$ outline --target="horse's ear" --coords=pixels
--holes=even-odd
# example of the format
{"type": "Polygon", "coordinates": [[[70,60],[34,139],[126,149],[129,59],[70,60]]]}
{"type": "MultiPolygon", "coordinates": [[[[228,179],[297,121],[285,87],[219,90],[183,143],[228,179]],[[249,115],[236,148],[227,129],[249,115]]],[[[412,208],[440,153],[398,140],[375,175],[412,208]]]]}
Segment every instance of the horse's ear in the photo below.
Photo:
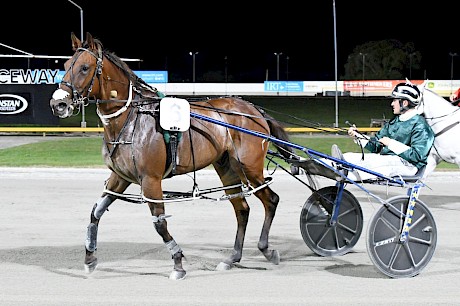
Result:
{"type": "Polygon", "coordinates": [[[71,36],[72,46],[72,50],[75,51],[79,48],[81,47],[82,43],[74,33],[72,31],[71,36]]]}
{"type": "Polygon", "coordinates": [[[88,32],[86,34],[86,42],[89,48],[92,49],[96,49],[94,40],[92,35],[88,32]]]}
{"type": "Polygon", "coordinates": [[[420,86],[424,89],[428,82],[428,78],[427,80],[424,80],[424,81],[420,86]]]}

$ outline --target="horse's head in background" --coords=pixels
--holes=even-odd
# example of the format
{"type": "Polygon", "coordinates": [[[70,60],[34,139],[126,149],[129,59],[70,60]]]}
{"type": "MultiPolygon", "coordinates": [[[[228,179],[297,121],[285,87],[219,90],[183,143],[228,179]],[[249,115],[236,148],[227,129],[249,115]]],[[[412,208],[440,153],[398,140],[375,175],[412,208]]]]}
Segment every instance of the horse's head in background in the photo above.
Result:
{"type": "Polygon", "coordinates": [[[436,166],[443,160],[449,163],[456,164],[460,167],[460,143],[456,140],[460,131],[460,108],[456,106],[432,90],[427,88],[428,82],[426,81],[418,86],[422,95],[422,99],[418,107],[418,112],[423,115],[435,134],[435,140],[427,161],[428,163],[424,176],[426,176],[435,170],[436,166]]]}
{"type": "MultiPolygon", "coordinates": [[[[53,93],[50,105],[54,115],[64,118],[70,117],[76,109],[79,111],[82,106],[87,103],[89,99],[106,100],[127,99],[130,91],[129,71],[131,71],[127,65],[117,57],[108,52],[103,50],[103,45],[99,40],[94,38],[90,33],[86,33],[86,40],[83,42],[78,39],[73,32],[71,33],[72,49],[75,53],[64,65],[65,69],[65,74],[57,90],[53,93]]],[[[115,103],[110,103],[112,108],[117,107],[115,103]]]]}
{"type": "Polygon", "coordinates": [[[458,112],[459,108],[434,91],[427,87],[428,85],[428,81],[426,81],[421,84],[418,87],[421,93],[422,98],[421,102],[417,108],[418,112],[424,115],[429,124],[430,124],[435,131],[436,128],[436,123],[443,121],[448,120],[453,114],[458,112]]]}

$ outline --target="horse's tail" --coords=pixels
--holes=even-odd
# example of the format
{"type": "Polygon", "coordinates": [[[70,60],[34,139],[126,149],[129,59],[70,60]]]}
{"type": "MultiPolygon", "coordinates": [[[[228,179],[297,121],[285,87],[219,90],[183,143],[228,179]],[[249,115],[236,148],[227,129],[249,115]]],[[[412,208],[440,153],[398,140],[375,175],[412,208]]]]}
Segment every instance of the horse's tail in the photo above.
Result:
{"type": "MultiPolygon", "coordinates": [[[[290,142],[289,136],[280,122],[275,119],[267,113],[263,112],[263,114],[268,123],[270,130],[271,135],[276,138],[282,140],[286,142],[290,142]]],[[[287,159],[295,159],[294,151],[292,147],[288,145],[276,142],[273,143],[277,150],[281,155],[287,159]]]]}
{"type": "MultiPolygon", "coordinates": [[[[282,143],[273,141],[272,142],[279,153],[284,157],[287,162],[291,163],[291,174],[296,175],[300,174],[299,166],[294,164],[294,162],[300,160],[299,156],[295,154],[293,147],[282,143]]],[[[259,109],[268,123],[270,130],[270,134],[274,137],[285,142],[290,143],[289,136],[284,127],[281,123],[265,112],[259,109]]],[[[316,186],[314,179],[307,173],[308,178],[312,187],[316,186]]]]}

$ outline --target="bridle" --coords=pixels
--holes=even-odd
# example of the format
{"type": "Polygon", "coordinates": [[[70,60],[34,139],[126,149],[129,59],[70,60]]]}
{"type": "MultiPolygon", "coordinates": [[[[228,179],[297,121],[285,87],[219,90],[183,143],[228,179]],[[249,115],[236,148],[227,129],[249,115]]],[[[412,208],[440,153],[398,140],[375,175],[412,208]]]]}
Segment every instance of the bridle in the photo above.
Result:
{"type": "Polygon", "coordinates": [[[83,89],[81,93],[78,91],[72,83],[62,80],[60,84],[64,85],[71,89],[72,93],[72,99],[73,103],[79,107],[83,104],[85,107],[85,100],[88,100],[90,95],[92,91],[93,86],[96,79],[97,78],[100,84],[100,76],[102,75],[103,61],[103,53],[100,47],[98,47],[98,53],[97,55],[92,51],[87,48],[79,47],[75,52],[80,52],[78,56],[75,56],[72,62],[63,78],[64,78],[67,73],[71,74],[70,75],[70,79],[72,82],[72,69],[79,57],[83,52],[87,52],[93,56],[96,60],[96,68],[94,72],[90,83],[83,89]],[[86,96],[82,96],[85,91],[87,92],[86,96]]]}
{"type": "MultiPolygon", "coordinates": [[[[60,83],[71,89],[73,94],[72,100],[79,108],[81,105],[86,106],[89,102],[89,97],[92,91],[94,83],[96,79],[98,80],[101,88],[101,79],[103,64],[103,52],[100,46],[98,45],[97,54],[91,50],[87,48],[80,47],[75,51],[80,53],[73,60],[69,68],[65,73],[72,73],[72,68],[76,62],[83,52],[87,52],[91,55],[96,59],[96,68],[91,79],[90,83],[83,89],[81,93],[77,90],[73,84],[64,80],[60,83]],[[86,96],[83,96],[83,94],[86,90],[86,96]]],[[[125,102],[125,105],[113,113],[109,114],[102,114],[98,107],[96,110],[98,115],[102,121],[102,122],[106,123],[108,119],[113,118],[118,116],[128,109],[132,101],[133,91],[134,87],[131,81],[129,83],[128,98],[125,102]]],[[[95,100],[96,104],[99,104],[103,100],[95,100]]],[[[72,81],[72,74],[70,77],[72,81]]]]}

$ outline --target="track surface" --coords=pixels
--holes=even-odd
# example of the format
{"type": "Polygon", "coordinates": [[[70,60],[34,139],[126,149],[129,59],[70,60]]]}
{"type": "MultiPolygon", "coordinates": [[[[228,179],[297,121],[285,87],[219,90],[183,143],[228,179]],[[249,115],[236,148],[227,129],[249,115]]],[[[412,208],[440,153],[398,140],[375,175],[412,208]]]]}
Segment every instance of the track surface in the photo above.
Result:
{"type": "MultiPolygon", "coordinates": [[[[169,304],[194,305],[308,305],[453,305],[460,300],[458,281],[460,277],[460,191],[458,187],[460,172],[435,172],[427,181],[429,187],[422,190],[420,199],[428,205],[436,220],[438,231],[438,244],[431,262],[418,276],[412,278],[390,279],[378,272],[369,258],[366,248],[367,224],[373,213],[380,205],[367,197],[365,193],[353,186],[347,187],[359,200],[363,209],[364,227],[361,237],[352,252],[338,257],[318,257],[303,242],[299,228],[299,218],[302,206],[311,193],[308,188],[281,171],[275,172],[272,187],[281,198],[271,231],[270,245],[281,253],[281,263],[275,266],[267,262],[256,247],[263,219],[262,207],[255,197],[250,197],[251,212],[242,261],[230,271],[215,271],[215,266],[231,252],[236,229],[236,223],[232,207],[228,201],[216,202],[205,200],[167,204],[168,224],[170,231],[183,250],[187,260],[184,265],[188,275],[182,282],[167,279],[173,265],[169,254],[153,227],[148,209],[143,205],[116,201],[104,215],[100,224],[98,248],[99,267],[92,275],[85,274],[83,267],[85,233],[92,207],[102,191],[104,181],[110,173],[104,169],[0,168],[0,270],[0,305],[146,305],[169,304]]],[[[183,176],[164,181],[164,190],[191,190],[192,178],[183,176]]],[[[197,174],[200,189],[219,186],[219,182],[213,171],[202,171],[197,174]]],[[[404,189],[371,186],[382,198],[404,193],[404,189]]],[[[330,185],[332,181],[320,179],[320,186],[330,185]]],[[[137,186],[131,186],[130,193],[139,193],[137,186]]]]}

